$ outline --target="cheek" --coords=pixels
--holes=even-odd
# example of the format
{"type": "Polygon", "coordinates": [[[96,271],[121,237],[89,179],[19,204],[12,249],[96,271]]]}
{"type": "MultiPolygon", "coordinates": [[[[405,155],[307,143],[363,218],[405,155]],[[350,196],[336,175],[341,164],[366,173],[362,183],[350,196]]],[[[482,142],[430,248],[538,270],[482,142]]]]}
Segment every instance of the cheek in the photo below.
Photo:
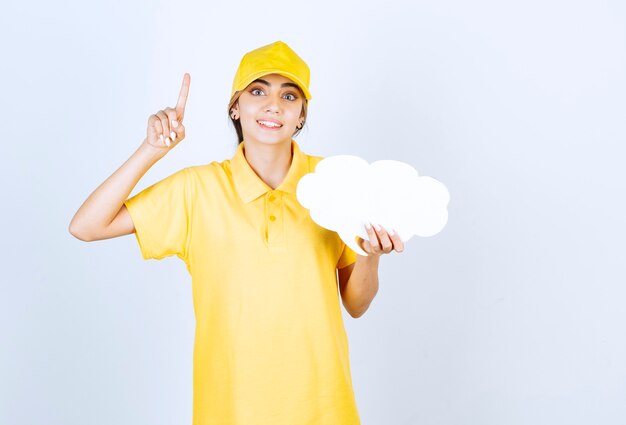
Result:
{"type": "Polygon", "coordinates": [[[251,108],[246,108],[248,109],[242,109],[241,112],[242,123],[243,125],[247,125],[256,124],[256,120],[258,113],[259,112],[255,110],[251,110],[251,108]]]}
{"type": "Polygon", "coordinates": [[[286,116],[289,120],[294,122],[297,123],[299,122],[302,109],[301,107],[293,107],[295,108],[291,108],[288,112],[286,110],[286,116]]]}

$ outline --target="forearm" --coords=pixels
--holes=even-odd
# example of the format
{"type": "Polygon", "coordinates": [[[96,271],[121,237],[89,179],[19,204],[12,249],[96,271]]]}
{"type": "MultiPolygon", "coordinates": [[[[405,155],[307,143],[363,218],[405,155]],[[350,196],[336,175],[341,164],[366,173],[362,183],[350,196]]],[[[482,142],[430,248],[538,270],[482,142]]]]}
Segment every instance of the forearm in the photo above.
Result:
{"type": "Polygon", "coordinates": [[[71,234],[79,234],[87,236],[107,226],[112,222],[133,189],[141,178],[163,155],[143,142],[129,159],[91,193],[75,214],[69,226],[71,234]]]}
{"type": "Polygon", "coordinates": [[[345,286],[342,296],[343,304],[353,317],[358,318],[366,311],[377,293],[379,285],[378,274],[378,269],[380,256],[371,254],[368,256],[357,255],[357,260],[349,279],[345,286]]]}

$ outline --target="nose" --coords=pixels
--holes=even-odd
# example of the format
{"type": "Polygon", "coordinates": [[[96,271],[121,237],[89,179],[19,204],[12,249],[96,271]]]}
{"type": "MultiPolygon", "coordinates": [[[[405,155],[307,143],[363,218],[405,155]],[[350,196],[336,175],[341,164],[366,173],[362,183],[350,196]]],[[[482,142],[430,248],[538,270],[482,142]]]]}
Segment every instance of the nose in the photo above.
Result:
{"type": "Polygon", "coordinates": [[[280,110],[279,96],[278,94],[274,94],[267,97],[267,102],[265,107],[265,111],[268,112],[279,112],[280,110]]]}

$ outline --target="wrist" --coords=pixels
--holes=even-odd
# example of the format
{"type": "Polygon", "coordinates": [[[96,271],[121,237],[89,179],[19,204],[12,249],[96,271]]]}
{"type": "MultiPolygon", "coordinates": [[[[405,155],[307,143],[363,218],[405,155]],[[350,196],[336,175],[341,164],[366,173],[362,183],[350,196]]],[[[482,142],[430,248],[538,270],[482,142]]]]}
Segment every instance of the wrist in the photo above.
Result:
{"type": "Polygon", "coordinates": [[[357,261],[367,265],[374,266],[378,266],[380,258],[381,255],[378,255],[370,253],[366,256],[363,256],[359,254],[357,254],[357,261]]]}
{"type": "Polygon", "coordinates": [[[163,157],[164,157],[167,152],[167,149],[163,148],[156,147],[148,144],[145,138],[143,142],[140,146],[137,151],[137,153],[140,157],[153,164],[155,163],[163,157]]]}

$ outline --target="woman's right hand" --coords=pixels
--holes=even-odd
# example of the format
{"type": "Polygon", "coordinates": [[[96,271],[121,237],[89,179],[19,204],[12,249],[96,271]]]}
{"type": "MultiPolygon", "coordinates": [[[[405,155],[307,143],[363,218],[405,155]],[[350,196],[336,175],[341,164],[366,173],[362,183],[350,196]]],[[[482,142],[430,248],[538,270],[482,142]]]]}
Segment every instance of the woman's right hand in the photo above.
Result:
{"type": "Polygon", "coordinates": [[[184,114],[190,85],[190,75],[185,73],[177,104],[175,108],[166,107],[164,110],[160,110],[149,117],[147,129],[147,139],[143,142],[157,149],[165,154],[172,148],[185,138],[185,129],[183,123],[184,114]]]}

